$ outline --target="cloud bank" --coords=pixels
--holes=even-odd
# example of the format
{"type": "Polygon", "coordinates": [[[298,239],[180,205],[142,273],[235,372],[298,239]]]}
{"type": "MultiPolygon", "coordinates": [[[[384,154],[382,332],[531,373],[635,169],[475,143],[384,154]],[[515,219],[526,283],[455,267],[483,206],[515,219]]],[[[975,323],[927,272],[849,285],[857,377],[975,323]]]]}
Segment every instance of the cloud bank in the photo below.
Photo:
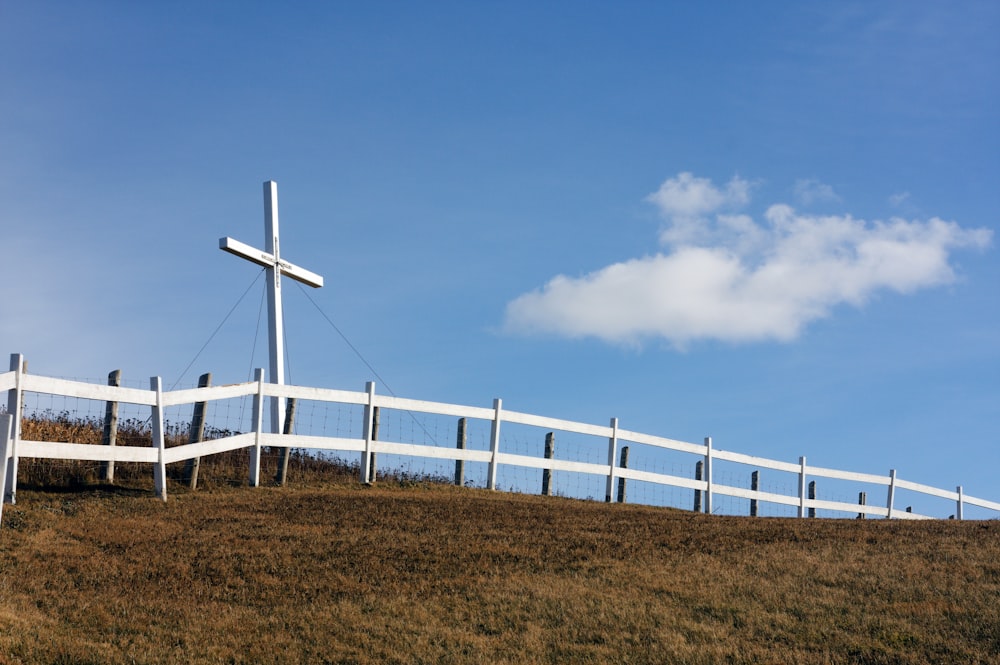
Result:
{"type": "Polygon", "coordinates": [[[962,229],[956,223],[935,218],[910,221],[898,218],[869,222],[846,215],[815,216],[801,213],[783,203],[769,206],[760,222],[738,211],[749,202],[753,184],[736,176],[722,187],[687,172],[665,181],[647,200],[657,207],[664,221],[659,239],[666,249],[656,254],[611,265],[580,277],[557,276],[539,289],[522,295],[507,304],[504,330],[520,334],[549,334],[573,338],[594,337],[611,343],[638,344],[651,339],[663,339],[680,348],[695,340],[712,339],[730,342],[791,341],[811,322],[828,315],[839,304],[862,305],[876,292],[886,290],[904,294],[952,282],[956,278],[949,261],[950,250],[967,247],[984,248],[992,241],[989,229],[962,229]]]}

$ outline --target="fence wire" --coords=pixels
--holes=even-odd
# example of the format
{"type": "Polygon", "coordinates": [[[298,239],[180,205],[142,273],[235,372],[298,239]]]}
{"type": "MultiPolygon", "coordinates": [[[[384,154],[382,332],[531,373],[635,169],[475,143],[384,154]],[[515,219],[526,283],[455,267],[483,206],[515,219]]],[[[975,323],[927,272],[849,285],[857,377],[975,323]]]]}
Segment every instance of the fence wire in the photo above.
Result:
{"type": "MultiPolygon", "coordinates": [[[[108,404],[101,400],[26,391],[22,393],[23,440],[101,444],[108,404]],[[48,429],[43,436],[37,428],[44,423],[48,429]]],[[[609,440],[604,437],[502,421],[498,448],[504,454],[608,467],[609,440]]],[[[415,451],[412,455],[381,452],[373,459],[373,479],[393,478],[406,481],[459,482],[469,487],[488,487],[490,464],[422,455],[415,451]]],[[[608,498],[607,474],[510,465],[497,464],[495,489],[530,494],[542,493],[544,480],[548,476],[548,492],[555,496],[602,501],[608,498]]],[[[379,407],[375,440],[418,447],[453,448],[459,446],[458,418],[440,414],[379,407]]],[[[322,439],[364,440],[366,424],[366,406],[315,400],[296,400],[291,434],[322,439]]],[[[702,455],[622,440],[614,448],[614,466],[624,465],[630,470],[694,480],[703,480],[702,455]]],[[[712,474],[712,485],[770,493],[798,500],[799,480],[797,472],[752,469],[752,465],[715,459],[712,474]],[[751,479],[755,470],[758,474],[756,484],[751,479]]],[[[610,499],[617,502],[623,489],[626,502],[691,510],[698,506],[704,511],[707,497],[699,490],[643,480],[615,478],[610,499]]],[[[220,439],[253,430],[253,396],[207,401],[202,440],[220,439]]],[[[816,499],[848,505],[887,506],[887,484],[820,477],[808,479],[816,499]]],[[[152,446],[152,407],[122,402],[118,404],[118,445],[152,446]]],[[[955,502],[916,491],[897,489],[894,496],[894,513],[955,514],[955,502]]],[[[161,412],[167,447],[190,443],[194,404],[164,407],[161,412]]],[[[292,452],[293,466],[305,470],[312,461],[333,461],[359,476],[363,453],[299,447],[292,452]]],[[[96,479],[104,462],[39,459],[25,463],[41,468],[40,478],[51,476],[61,466],[74,468],[75,478],[96,479]]],[[[467,450],[491,451],[492,419],[466,417],[464,445],[467,450]]],[[[716,492],[712,494],[712,513],[731,515],[750,515],[752,500],[716,492]]],[[[756,514],[763,517],[797,517],[799,506],[756,499],[756,514]]],[[[818,517],[855,517],[854,511],[822,508],[811,511],[818,517]]],[[[969,505],[964,518],[996,518],[996,512],[969,505]]],[[[149,389],[140,381],[122,381],[122,387],[149,389]]],[[[265,466],[276,464],[277,451],[269,451],[265,466]]],[[[102,379],[82,382],[106,386],[102,379]]],[[[121,464],[125,469],[143,465],[136,463],[121,464]]],[[[246,456],[246,449],[232,453],[246,456]]]]}

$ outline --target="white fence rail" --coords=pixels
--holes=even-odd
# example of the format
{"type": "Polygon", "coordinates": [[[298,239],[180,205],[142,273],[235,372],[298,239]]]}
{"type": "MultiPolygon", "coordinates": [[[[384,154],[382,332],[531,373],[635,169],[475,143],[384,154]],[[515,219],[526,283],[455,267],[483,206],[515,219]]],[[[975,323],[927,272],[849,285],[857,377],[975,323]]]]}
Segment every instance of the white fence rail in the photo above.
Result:
{"type": "Polygon", "coordinates": [[[613,500],[617,484],[620,500],[624,500],[624,482],[631,480],[694,491],[696,506],[711,514],[715,495],[795,507],[799,517],[813,516],[816,510],[886,518],[929,519],[933,517],[902,510],[895,505],[897,491],[904,490],[955,502],[954,516],[963,520],[966,505],[1000,513],[1000,503],[965,495],[961,486],[953,492],[896,478],[895,469],[886,476],[808,466],[803,456],[796,464],[714,449],[710,437],[697,444],[621,429],[614,418],[607,427],[503,410],[500,398],[489,408],[416,400],[376,394],[373,382],[368,384],[365,392],[358,392],[265,383],[260,369],[255,381],[235,385],[164,391],[159,377],[151,378],[149,390],[107,386],[26,374],[20,354],[11,356],[11,371],[0,374],[0,391],[8,391],[7,412],[0,421],[0,491],[8,504],[16,499],[18,459],[35,458],[152,463],[155,493],[165,501],[167,496],[165,465],[240,448],[250,448],[249,485],[260,485],[261,448],[265,446],[360,453],[361,480],[373,478],[373,453],[488,464],[485,486],[496,490],[498,467],[507,466],[594,475],[605,480],[607,502],[613,500]],[[25,392],[150,407],[151,446],[120,446],[26,440],[21,437],[21,419],[10,416],[23,413],[25,392]],[[489,447],[485,450],[425,445],[376,438],[376,408],[470,419],[490,424],[489,447]],[[279,434],[264,431],[264,399],[279,397],[364,408],[362,436],[358,437],[279,434]],[[202,442],[166,447],[163,414],[166,407],[252,397],[252,430],[202,442]],[[501,427],[509,424],[535,427],[607,440],[606,464],[520,454],[502,449],[501,427]],[[795,475],[798,493],[788,494],[726,485],[713,478],[713,465],[721,461],[795,475]],[[623,448],[631,445],[693,456],[699,463],[699,475],[694,478],[624,466],[616,461],[623,448]],[[819,499],[809,490],[812,476],[884,487],[886,503],[869,505],[819,499]]]}

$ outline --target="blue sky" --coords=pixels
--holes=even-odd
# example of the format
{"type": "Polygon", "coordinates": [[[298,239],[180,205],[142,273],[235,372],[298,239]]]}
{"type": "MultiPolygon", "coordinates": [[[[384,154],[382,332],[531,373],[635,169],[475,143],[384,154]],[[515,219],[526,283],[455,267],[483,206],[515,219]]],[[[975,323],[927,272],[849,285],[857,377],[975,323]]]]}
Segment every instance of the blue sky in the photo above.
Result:
{"type": "MultiPolygon", "coordinates": [[[[400,396],[478,405],[503,397],[506,408],[603,424],[616,415],[624,427],[695,442],[710,434],[718,448],[880,474],[897,467],[901,477],[997,499],[994,471],[1000,459],[1000,261],[997,254],[1000,160],[1000,7],[991,2],[799,3],[253,3],[4,2],[0,4],[0,223],[7,271],[0,320],[0,348],[25,354],[34,373],[98,379],[115,367],[140,384],[153,374],[190,386],[204,370],[223,383],[246,380],[250,366],[267,364],[262,337],[252,358],[262,284],[258,281],[183,377],[182,373],[259,271],[217,249],[220,236],[262,245],[262,181],[278,181],[283,257],[326,277],[325,288],[309,294],[400,396]]],[[[285,296],[291,382],[359,390],[372,374],[295,286],[285,296]]]]}

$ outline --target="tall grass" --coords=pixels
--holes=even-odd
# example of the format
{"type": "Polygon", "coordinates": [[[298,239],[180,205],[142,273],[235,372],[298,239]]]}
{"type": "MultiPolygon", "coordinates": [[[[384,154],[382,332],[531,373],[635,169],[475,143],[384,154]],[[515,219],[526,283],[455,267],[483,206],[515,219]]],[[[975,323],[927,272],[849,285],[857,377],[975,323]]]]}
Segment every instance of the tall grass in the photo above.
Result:
{"type": "MultiPolygon", "coordinates": [[[[102,484],[102,463],[83,460],[58,460],[22,457],[19,461],[19,489],[60,489],[90,487],[102,484]]],[[[79,418],[67,412],[46,411],[22,419],[22,438],[37,441],[70,442],[97,445],[102,443],[104,421],[97,418],[79,418]]],[[[201,458],[197,485],[202,488],[245,484],[249,466],[249,449],[240,449],[201,458]]],[[[322,457],[306,450],[292,449],[289,463],[289,475],[301,481],[327,481],[359,474],[358,466],[333,457],[322,457]]],[[[124,446],[152,446],[152,432],[150,422],[137,419],[128,419],[118,422],[116,444],[124,446]]],[[[117,462],[114,474],[116,484],[128,487],[151,486],[153,469],[151,464],[117,462]]],[[[171,423],[166,426],[165,442],[168,447],[189,443],[189,427],[188,423],[171,423]]],[[[277,471],[281,449],[264,448],[261,462],[262,478],[273,478],[277,471]]],[[[182,489],[186,460],[167,466],[167,476],[171,491],[182,489]]],[[[203,438],[209,440],[229,436],[236,433],[207,426],[203,438]]]]}

